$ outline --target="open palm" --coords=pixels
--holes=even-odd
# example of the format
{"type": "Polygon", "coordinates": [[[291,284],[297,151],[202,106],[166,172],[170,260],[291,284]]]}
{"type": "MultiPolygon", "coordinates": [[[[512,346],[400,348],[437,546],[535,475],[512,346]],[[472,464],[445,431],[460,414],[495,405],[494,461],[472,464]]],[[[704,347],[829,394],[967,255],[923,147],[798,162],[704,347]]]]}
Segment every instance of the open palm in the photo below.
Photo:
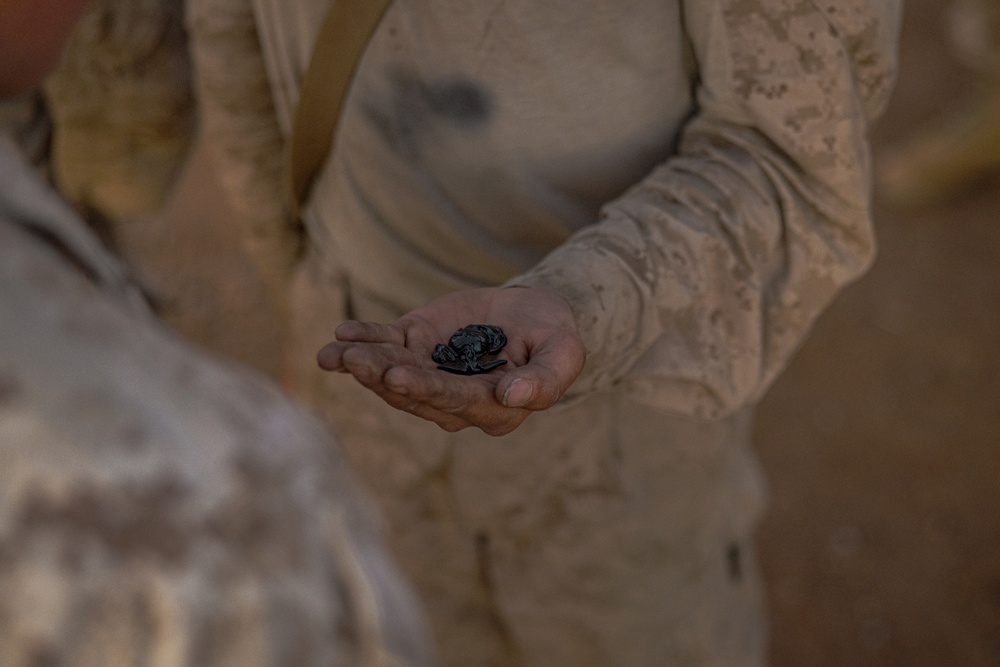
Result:
{"type": "Polygon", "coordinates": [[[568,304],[554,292],[532,288],[483,288],[456,292],[433,300],[389,324],[354,321],[345,322],[336,329],[336,340],[319,351],[318,362],[326,370],[348,372],[392,406],[434,422],[449,432],[474,426],[493,436],[512,432],[532,412],[553,406],[581,372],[586,355],[568,304]],[[466,376],[443,372],[432,358],[436,345],[447,342],[458,329],[475,323],[501,326],[509,342],[497,356],[507,360],[507,364],[484,374],[466,376]]]}

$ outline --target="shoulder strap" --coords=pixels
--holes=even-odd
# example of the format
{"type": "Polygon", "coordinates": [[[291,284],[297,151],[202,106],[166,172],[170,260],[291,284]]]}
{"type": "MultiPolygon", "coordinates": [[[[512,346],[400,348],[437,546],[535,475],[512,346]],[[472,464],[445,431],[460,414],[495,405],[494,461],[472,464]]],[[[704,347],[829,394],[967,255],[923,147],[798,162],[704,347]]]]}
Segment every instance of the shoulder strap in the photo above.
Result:
{"type": "Polygon", "coordinates": [[[301,83],[299,101],[293,122],[290,146],[289,183],[291,202],[297,217],[309,195],[312,183],[331,149],[344,99],[365,48],[391,0],[333,0],[320,31],[306,72],[301,83]]]}

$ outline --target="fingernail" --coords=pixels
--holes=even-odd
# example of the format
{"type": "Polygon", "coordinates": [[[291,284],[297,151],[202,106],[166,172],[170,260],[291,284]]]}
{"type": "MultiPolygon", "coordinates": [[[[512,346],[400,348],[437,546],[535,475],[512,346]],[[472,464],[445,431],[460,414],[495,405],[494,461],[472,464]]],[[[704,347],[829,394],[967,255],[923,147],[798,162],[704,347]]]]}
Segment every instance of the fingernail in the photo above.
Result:
{"type": "Polygon", "coordinates": [[[396,382],[386,382],[387,388],[394,393],[405,396],[409,394],[409,390],[407,386],[403,384],[396,382]]]}
{"type": "Polygon", "coordinates": [[[521,379],[515,379],[505,393],[503,400],[504,405],[508,407],[521,407],[527,403],[531,398],[533,393],[533,386],[529,381],[521,379]]]}

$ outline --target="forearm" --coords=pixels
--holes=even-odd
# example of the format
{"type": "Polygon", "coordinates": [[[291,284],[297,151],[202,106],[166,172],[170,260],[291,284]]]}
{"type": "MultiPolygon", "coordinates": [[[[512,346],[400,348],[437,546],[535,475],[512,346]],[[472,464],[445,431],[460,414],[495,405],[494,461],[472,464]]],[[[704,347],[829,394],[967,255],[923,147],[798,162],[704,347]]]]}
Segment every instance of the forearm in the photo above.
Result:
{"type": "Polygon", "coordinates": [[[655,405],[699,417],[716,417],[756,400],[785,365],[815,319],[840,288],[861,274],[873,259],[874,243],[869,208],[871,182],[866,135],[870,118],[882,106],[892,71],[892,39],[866,47],[836,29],[825,14],[814,9],[784,23],[764,23],[761,8],[740,17],[721,2],[715,14],[707,13],[694,28],[702,72],[699,113],[686,127],[676,154],[625,195],[604,207],[601,222],[579,233],[533,269],[510,283],[554,288],[570,302],[588,352],[588,363],[570,395],[622,383],[655,405]],[[879,50],[871,72],[859,69],[864,55],[879,50]],[[809,60],[795,39],[808,41],[816,62],[809,60]],[[787,32],[782,41],[775,33],[780,24],[787,32]]]}

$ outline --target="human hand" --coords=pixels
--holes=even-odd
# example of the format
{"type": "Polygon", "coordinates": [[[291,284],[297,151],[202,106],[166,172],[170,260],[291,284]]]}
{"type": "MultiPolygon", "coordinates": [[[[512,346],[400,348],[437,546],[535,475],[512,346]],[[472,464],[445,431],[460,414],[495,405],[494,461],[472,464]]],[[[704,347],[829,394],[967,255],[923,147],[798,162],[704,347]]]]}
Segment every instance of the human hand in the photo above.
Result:
{"type": "Polygon", "coordinates": [[[320,349],[317,360],[324,370],[348,372],[390,405],[433,422],[449,432],[474,426],[491,435],[503,435],[516,429],[531,412],[552,407],[582,371],[586,353],[569,306],[558,294],[540,288],[483,288],[454,292],[429,302],[389,324],[355,321],[344,322],[335,330],[337,340],[320,349]],[[466,376],[442,372],[431,357],[437,343],[447,343],[456,330],[471,324],[489,324],[501,327],[509,340],[497,357],[507,359],[507,364],[485,374],[466,376]]]}

